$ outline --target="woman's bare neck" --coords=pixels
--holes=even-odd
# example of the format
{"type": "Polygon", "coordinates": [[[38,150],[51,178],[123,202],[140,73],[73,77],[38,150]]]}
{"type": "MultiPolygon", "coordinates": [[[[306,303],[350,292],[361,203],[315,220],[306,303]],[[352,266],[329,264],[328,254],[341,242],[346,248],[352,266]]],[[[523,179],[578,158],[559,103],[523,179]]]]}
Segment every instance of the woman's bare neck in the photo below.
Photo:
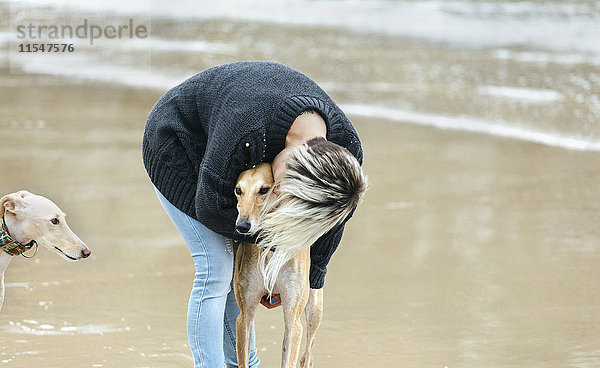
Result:
{"type": "Polygon", "coordinates": [[[313,138],[318,137],[326,138],[327,128],[325,122],[321,115],[311,110],[307,110],[299,115],[295,120],[287,134],[286,139],[285,146],[288,147],[300,145],[313,138]]]}

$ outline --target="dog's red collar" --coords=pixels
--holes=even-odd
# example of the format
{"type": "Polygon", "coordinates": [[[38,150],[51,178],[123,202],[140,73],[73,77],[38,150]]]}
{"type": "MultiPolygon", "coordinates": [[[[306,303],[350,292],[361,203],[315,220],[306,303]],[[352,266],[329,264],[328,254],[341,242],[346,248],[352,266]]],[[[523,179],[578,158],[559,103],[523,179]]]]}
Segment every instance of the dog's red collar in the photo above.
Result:
{"type": "Polygon", "coordinates": [[[0,232],[0,248],[7,253],[12,256],[23,254],[23,256],[27,257],[23,253],[30,249],[36,244],[36,253],[37,251],[37,244],[35,240],[31,240],[28,244],[23,244],[15,240],[11,237],[9,233],[3,217],[2,218],[2,224],[0,232]]]}

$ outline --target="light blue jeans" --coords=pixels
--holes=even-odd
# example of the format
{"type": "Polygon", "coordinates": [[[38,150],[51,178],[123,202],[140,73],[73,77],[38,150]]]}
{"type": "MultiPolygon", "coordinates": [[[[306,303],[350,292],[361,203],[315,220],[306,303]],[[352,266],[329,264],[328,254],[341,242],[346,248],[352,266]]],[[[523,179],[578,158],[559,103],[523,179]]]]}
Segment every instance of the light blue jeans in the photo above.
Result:
{"type": "MultiPolygon", "coordinates": [[[[235,300],[232,284],[234,261],[233,241],[208,229],[198,221],[173,206],[157,189],[156,192],[159,199],[169,217],[186,242],[192,255],[196,271],[188,306],[187,323],[188,341],[193,355],[195,368],[237,367],[236,344],[236,320],[240,310],[235,300]]],[[[259,360],[256,355],[255,342],[253,338],[249,361],[251,367],[259,367],[259,360]]]]}

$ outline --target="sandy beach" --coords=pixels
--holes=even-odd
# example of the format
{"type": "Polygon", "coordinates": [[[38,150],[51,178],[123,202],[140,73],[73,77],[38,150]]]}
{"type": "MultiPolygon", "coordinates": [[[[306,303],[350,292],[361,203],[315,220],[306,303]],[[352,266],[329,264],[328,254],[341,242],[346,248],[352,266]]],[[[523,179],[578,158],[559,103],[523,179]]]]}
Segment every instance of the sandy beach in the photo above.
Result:
{"type": "MultiPolygon", "coordinates": [[[[14,259],[6,274],[6,301],[0,316],[0,367],[78,367],[192,367],[185,329],[187,301],[195,271],[187,248],[157,201],[141,161],[141,137],[149,110],[171,83],[212,65],[242,59],[268,59],[292,65],[310,75],[343,106],[360,106],[347,111],[362,140],[370,189],[366,199],[347,226],[342,243],[331,262],[325,284],[325,311],[315,348],[315,367],[596,367],[600,365],[600,221],[600,155],[595,149],[567,149],[570,144],[591,147],[599,141],[597,98],[599,67],[587,58],[577,64],[562,63],[550,51],[546,64],[524,61],[526,49],[494,47],[456,47],[404,37],[383,36],[324,27],[223,20],[181,21],[154,19],[153,36],[160,40],[189,35],[185,42],[198,38],[214,49],[191,52],[184,49],[166,52],[154,48],[151,74],[136,75],[125,72],[94,79],[21,69],[13,74],[5,64],[0,70],[1,195],[23,189],[50,197],[68,214],[69,224],[94,252],[88,260],[69,264],[41,248],[35,259],[14,259]],[[490,128],[490,134],[465,131],[470,125],[440,129],[418,121],[442,117],[451,122],[498,121],[512,129],[506,138],[490,128]],[[362,115],[365,106],[386,106],[394,112],[387,117],[362,115]],[[144,85],[136,79],[161,74],[144,85]],[[410,120],[403,111],[417,111],[410,120]]],[[[279,366],[283,328],[281,311],[261,309],[256,321],[257,347],[263,367],[279,366]]]]}

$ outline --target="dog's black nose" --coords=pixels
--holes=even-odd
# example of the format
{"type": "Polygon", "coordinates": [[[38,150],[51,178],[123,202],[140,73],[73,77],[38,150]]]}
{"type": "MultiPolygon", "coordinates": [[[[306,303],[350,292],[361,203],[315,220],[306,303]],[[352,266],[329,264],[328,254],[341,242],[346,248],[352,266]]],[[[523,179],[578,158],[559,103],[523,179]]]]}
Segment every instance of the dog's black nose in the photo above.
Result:
{"type": "Polygon", "coordinates": [[[81,252],[83,258],[87,258],[91,253],[91,252],[88,248],[84,248],[81,252]]]}
{"type": "Polygon", "coordinates": [[[247,220],[241,219],[243,220],[238,220],[236,223],[236,230],[240,233],[246,233],[250,231],[251,225],[247,220]]]}

